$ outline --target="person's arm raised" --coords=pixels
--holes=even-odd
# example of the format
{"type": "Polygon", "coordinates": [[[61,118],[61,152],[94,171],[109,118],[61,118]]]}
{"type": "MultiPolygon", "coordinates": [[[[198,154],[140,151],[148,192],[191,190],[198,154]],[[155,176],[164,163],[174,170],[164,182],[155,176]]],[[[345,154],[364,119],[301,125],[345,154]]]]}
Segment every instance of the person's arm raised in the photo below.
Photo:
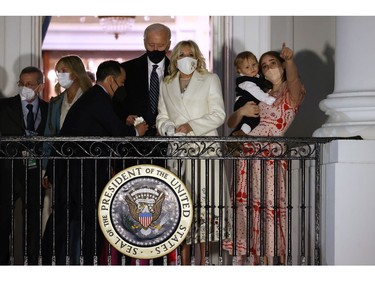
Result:
{"type": "Polygon", "coordinates": [[[288,86],[288,87],[290,94],[290,102],[294,105],[298,103],[301,97],[300,96],[303,92],[303,86],[298,73],[298,69],[294,61],[294,55],[293,51],[289,48],[285,46],[285,43],[283,43],[282,48],[280,55],[285,61],[286,79],[288,86]]]}

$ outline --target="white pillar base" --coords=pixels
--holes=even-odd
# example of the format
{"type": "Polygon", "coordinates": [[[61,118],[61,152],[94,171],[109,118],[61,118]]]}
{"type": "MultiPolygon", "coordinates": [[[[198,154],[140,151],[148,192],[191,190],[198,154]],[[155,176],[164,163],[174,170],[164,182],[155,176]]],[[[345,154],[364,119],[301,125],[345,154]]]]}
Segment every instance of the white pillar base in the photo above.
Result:
{"type": "Polygon", "coordinates": [[[375,233],[375,221],[373,217],[375,212],[375,203],[374,205],[375,191],[374,185],[375,179],[375,153],[374,149],[375,144],[375,140],[336,140],[324,145],[323,149],[322,172],[322,219],[321,223],[322,237],[322,265],[375,265],[375,245],[374,241],[375,233]]]}
{"type": "Polygon", "coordinates": [[[325,124],[323,124],[321,128],[317,129],[313,134],[314,137],[347,137],[360,135],[364,139],[375,139],[375,92],[353,92],[351,93],[335,93],[331,94],[324,100],[320,101],[320,109],[328,115],[328,119],[325,124]]]}

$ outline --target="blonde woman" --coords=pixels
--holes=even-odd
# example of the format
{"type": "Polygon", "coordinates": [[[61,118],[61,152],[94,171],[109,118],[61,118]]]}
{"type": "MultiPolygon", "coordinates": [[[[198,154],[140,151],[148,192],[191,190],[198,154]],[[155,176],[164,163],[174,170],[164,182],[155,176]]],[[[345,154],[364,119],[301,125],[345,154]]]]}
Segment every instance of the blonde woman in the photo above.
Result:
{"type": "MultiPolygon", "coordinates": [[[[205,60],[197,44],[193,41],[189,40],[179,42],[172,51],[170,61],[169,74],[161,84],[156,123],[159,133],[163,136],[167,135],[192,136],[218,136],[218,129],[225,121],[226,117],[220,81],[217,75],[209,72],[206,68],[205,60]]],[[[219,171],[219,166],[216,160],[209,161],[209,166],[205,161],[188,160],[184,161],[184,170],[182,178],[190,191],[196,206],[194,213],[195,236],[188,235],[186,242],[182,249],[182,265],[190,264],[190,243],[200,244],[200,265],[207,264],[205,257],[205,241],[219,241],[218,230],[219,213],[217,208],[208,208],[209,221],[206,221],[206,204],[217,207],[219,203],[219,193],[227,188],[226,179],[224,184],[220,186],[220,177],[223,173],[219,171]],[[208,185],[206,186],[206,174],[210,175],[208,185]],[[206,233],[206,223],[208,223],[210,233],[206,233]],[[195,179],[192,175],[192,169],[195,169],[195,179]]],[[[211,146],[216,150],[204,154],[217,153],[218,146],[212,143],[195,145],[190,144],[188,149],[191,153],[194,149],[197,153],[202,151],[202,146],[211,146]]]]}
{"type": "MultiPolygon", "coordinates": [[[[48,113],[47,122],[45,127],[44,136],[50,137],[54,136],[58,136],[63,125],[66,115],[71,107],[85,91],[92,87],[92,82],[86,71],[85,67],[80,57],[75,55],[68,55],[60,58],[55,66],[55,70],[57,77],[57,82],[55,86],[55,90],[56,96],[50,99],[48,113]]],[[[51,211],[51,186],[48,180],[47,176],[45,176],[42,181],[43,185],[46,190],[44,201],[43,214],[42,220],[43,226],[43,234],[51,211]]],[[[50,155],[50,147],[47,145],[44,146],[46,155],[50,155]]],[[[46,158],[43,162],[43,170],[45,171],[47,167],[47,162],[46,158]]]]}

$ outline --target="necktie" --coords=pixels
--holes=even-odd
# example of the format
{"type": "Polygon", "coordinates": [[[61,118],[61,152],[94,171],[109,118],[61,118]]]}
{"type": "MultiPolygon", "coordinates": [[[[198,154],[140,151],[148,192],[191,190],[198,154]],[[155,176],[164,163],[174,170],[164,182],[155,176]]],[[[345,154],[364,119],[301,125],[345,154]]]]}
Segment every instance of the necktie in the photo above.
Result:
{"type": "Polygon", "coordinates": [[[158,65],[153,65],[153,69],[151,73],[150,82],[150,101],[152,115],[157,113],[158,104],[159,92],[159,78],[157,73],[156,70],[158,67],[158,65]]]}
{"type": "Polygon", "coordinates": [[[33,111],[33,105],[31,104],[29,104],[26,106],[28,110],[27,119],[27,127],[26,129],[30,131],[35,131],[34,124],[35,121],[33,111]]]}

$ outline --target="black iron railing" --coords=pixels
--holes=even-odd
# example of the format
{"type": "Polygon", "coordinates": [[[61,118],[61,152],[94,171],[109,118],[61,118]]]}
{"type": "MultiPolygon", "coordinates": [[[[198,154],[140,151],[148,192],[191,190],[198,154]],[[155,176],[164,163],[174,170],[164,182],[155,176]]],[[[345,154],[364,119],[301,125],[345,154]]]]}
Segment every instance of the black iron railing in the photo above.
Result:
{"type": "MultiPolygon", "coordinates": [[[[237,264],[309,264],[320,265],[321,261],[321,186],[320,175],[321,145],[333,140],[329,138],[295,138],[171,137],[84,138],[0,137],[1,225],[0,258],[1,264],[138,264],[143,263],[171,265],[188,264],[224,265],[237,264]],[[126,255],[118,248],[111,246],[102,235],[99,223],[98,206],[101,194],[107,183],[118,173],[135,165],[155,165],[174,174],[187,186],[192,202],[193,223],[181,244],[163,257],[144,261],[133,256],[126,255]],[[47,177],[50,189],[41,188],[47,177]],[[45,194],[49,194],[50,203],[45,203],[45,194]],[[273,186],[271,200],[269,187],[273,186]],[[237,188],[242,184],[242,192],[237,188]]],[[[171,215],[166,213],[153,223],[156,232],[161,229],[171,215]]],[[[142,225],[144,235],[152,231],[142,225]]],[[[132,224],[134,230],[139,225],[140,221],[132,224]]],[[[126,215],[127,220],[132,220],[131,216],[126,215]]]]}

